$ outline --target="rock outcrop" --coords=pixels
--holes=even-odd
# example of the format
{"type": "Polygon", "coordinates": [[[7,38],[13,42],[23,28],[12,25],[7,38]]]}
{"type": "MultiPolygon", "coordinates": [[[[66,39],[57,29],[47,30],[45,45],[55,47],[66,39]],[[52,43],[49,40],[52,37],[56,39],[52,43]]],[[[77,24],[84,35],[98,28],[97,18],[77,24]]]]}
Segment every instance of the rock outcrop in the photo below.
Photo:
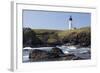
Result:
{"type": "Polygon", "coordinates": [[[40,50],[36,49],[34,50],[33,50],[30,52],[29,57],[30,61],[38,61],[45,60],[49,58],[49,53],[43,50],[40,50]]]}
{"type": "Polygon", "coordinates": [[[64,54],[60,48],[59,48],[56,47],[52,48],[50,52],[52,57],[55,58],[59,57],[63,55],[64,55],[64,54]]]}
{"type": "Polygon", "coordinates": [[[47,51],[36,49],[30,51],[29,56],[30,61],[55,61],[68,60],[73,60],[73,58],[77,57],[73,54],[69,54],[65,55],[60,48],[55,47],[50,50],[52,51],[47,51]]]}

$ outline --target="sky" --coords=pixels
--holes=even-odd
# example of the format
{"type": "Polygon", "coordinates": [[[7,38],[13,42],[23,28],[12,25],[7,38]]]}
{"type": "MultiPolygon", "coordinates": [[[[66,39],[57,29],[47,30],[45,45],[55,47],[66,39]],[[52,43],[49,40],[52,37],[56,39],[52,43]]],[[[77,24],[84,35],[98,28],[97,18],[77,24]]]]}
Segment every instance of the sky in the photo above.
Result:
{"type": "Polygon", "coordinates": [[[76,28],[86,27],[91,25],[91,14],[90,13],[86,13],[72,12],[61,12],[47,11],[42,11],[28,10],[23,10],[23,16],[22,14],[23,19],[22,17],[23,23],[23,27],[28,27],[34,29],[46,29],[61,30],[67,30],[68,28],[68,21],[70,16],[72,16],[72,20],[73,18],[72,22],[72,26],[76,28]]]}

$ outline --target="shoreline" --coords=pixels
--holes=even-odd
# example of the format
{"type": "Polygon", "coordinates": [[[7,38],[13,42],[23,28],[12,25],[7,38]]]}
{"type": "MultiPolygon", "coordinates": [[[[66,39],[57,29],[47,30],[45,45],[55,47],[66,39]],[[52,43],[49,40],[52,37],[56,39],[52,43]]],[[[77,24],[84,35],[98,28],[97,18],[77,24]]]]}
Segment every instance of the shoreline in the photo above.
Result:
{"type": "MultiPolygon", "coordinates": [[[[62,56],[62,57],[60,57],[58,59],[57,58],[47,59],[48,60],[44,59],[44,61],[47,61],[50,60],[50,61],[53,61],[53,60],[56,61],[56,59],[57,59],[57,62],[60,59],[62,61],[63,58],[64,60],[72,60],[72,59],[68,59],[68,56],[67,55],[72,55],[73,59],[81,59],[84,60],[86,58],[86,59],[90,59],[91,58],[91,49],[90,48],[82,47],[82,48],[76,48],[76,46],[69,46],[70,48],[67,48],[68,46],[61,46],[61,47],[59,47],[57,46],[57,48],[61,49],[61,51],[67,56],[65,57],[62,56]],[[73,47],[73,49],[71,47],[73,47]],[[75,56],[77,56],[76,58],[75,56]],[[82,57],[84,57],[82,58],[82,57]]],[[[39,47],[39,48],[30,48],[30,47],[28,47],[29,49],[27,50],[27,49],[23,49],[23,52],[26,53],[24,52],[26,50],[26,52],[28,52],[27,55],[26,54],[27,58],[26,58],[27,59],[26,62],[25,62],[25,55],[23,54],[23,62],[26,63],[27,61],[30,62],[30,59],[29,59],[29,53],[30,53],[30,51],[33,51],[37,49],[37,50],[41,50],[42,51],[42,50],[46,52],[50,52],[53,47],[39,47]],[[28,56],[27,55],[28,55],[28,56]]],[[[41,59],[39,60],[39,62],[41,62],[41,59]]],[[[40,53],[42,53],[41,51],[40,53]]],[[[38,60],[36,60],[38,62],[38,60]]],[[[31,61],[34,62],[34,61],[31,61]]],[[[38,54],[38,52],[37,53],[38,54]]],[[[33,59],[33,60],[35,60],[33,59]]],[[[26,47],[27,48],[27,47],[26,47]]],[[[33,53],[34,54],[34,53],[33,53]]],[[[42,56],[42,55],[41,55],[42,56]]],[[[43,60],[42,61],[43,61],[43,60]]]]}

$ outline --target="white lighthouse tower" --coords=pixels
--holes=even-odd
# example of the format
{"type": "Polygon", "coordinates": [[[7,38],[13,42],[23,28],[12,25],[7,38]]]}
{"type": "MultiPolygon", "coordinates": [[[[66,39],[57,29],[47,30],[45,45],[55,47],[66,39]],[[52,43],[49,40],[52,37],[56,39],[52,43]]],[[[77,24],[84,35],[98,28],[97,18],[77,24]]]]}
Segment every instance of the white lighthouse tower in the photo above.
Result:
{"type": "Polygon", "coordinates": [[[72,17],[71,15],[68,21],[68,25],[70,31],[72,28],[72,17]]]}

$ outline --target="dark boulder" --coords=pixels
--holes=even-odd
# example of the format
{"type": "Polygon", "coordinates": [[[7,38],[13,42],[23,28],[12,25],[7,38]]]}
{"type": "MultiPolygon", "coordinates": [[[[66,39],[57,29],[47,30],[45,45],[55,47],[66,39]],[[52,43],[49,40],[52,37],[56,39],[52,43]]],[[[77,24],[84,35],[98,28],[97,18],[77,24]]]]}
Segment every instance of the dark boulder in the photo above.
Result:
{"type": "Polygon", "coordinates": [[[46,51],[37,49],[33,50],[30,51],[29,56],[30,61],[54,61],[67,60],[76,60],[80,58],[78,58],[73,54],[67,54],[67,55],[63,53],[61,49],[56,47],[55,47],[50,50],[52,51],[46,51]]]}
{"type": "Polygon", "coordinates": [[[54,48],[52,48],[51,51],[46,52],[48,51],[46,51],[37,49],[30,51],[29,56],[30,61],[49,61],[61,59],[59,58],[65,55],[64,54],[61,49],[60,49],[56,47],[54,48]]]}
{"type": "Polygon", "coordinates": [[[50,52],[52,57],[57,58],[55,57],[59,57],[63,55],[64,55],[64,54],[60,48],[55,47],[53,48],[52,48],[50,52]]]}
{"type": "Polygon", "coordinates": [[[85,59],[80,57],[77,57],[73,58],[73,60],[83,60],[85,59]]]}
{"type": "Polygon", "coordinates": [[[69,54],[65,55],[63,58],[62,56],[62,60],[73,60],[73,58],[77,57],[73,54],[69,54]]]}
{"type": "Polygon", "coordinates": [[[32,50],[29,55],[29,59],[32,61],[38,61],[45,60],[50,57],[49,56],[48,52],[47,52],[43,50],[42,50],[34,49],[36,50],[32,50]]]}

